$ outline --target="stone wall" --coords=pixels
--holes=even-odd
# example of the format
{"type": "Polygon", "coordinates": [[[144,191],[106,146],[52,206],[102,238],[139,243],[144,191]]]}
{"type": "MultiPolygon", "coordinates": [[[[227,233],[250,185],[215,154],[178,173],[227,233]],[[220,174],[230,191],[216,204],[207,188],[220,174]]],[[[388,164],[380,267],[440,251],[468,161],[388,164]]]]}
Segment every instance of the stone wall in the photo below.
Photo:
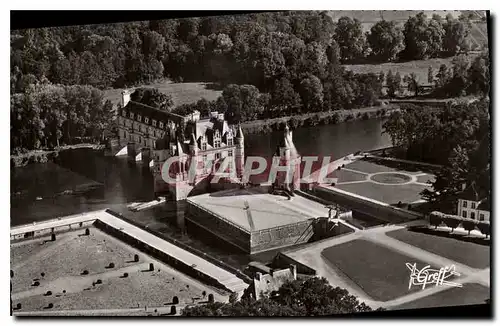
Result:
{"type": "Polygon", "coordinates": [[[250,233],[230,222],[220,217],[215,216],[213,213],[205,210],[188,199],[187,204],[187,213],[185,218],[190,221],[210,232],[214,234],[218,237],[226,241],[239,248],[243,251],[249,253],[251,248],[250,245],[250,233]]]}
{"type": "Polygon", "coordinates": [[[52,233],[57,234],[73,231],[80,229],[87,228],[92,226],[96,218],[93,218],[86,221],[75,223],[71,223],[51,228],[41,228],[31,232],[21,233],[17,233],[11,234],[10,239],[12,241],[45,237],[50,236],[52,233]]]}
{"type": "Polygon", "coordinates": [[[298,244],[306,243],[313,235],[312,219],[300,222],[252,232],[251,237],[251,253],[255,253],[266,250],[298,244]]]}
{"type": "Polygon", "coordinates": [[[412,212],[385,204],[373,202],[368,199],[359,198],[342,192],[336,191],[333,189],[328,189],[320,187],[315,187],[313,191],[314,195],[333,202],[358,212],[373,216],[381,220],[391,223],[401,223],[405,221],[414,220],[422,217],[416,213],[412,212]]]}
{"type": "Polygon", "coordinates": [[[286,268],[286,267],[291,265],[295,265],[297,270],[297,273],[307,275],[316,275],[316,270],[305,265],[299,262],[283,253],[279,252],[273,260],[272,265],[273,268],[286,268]]]}

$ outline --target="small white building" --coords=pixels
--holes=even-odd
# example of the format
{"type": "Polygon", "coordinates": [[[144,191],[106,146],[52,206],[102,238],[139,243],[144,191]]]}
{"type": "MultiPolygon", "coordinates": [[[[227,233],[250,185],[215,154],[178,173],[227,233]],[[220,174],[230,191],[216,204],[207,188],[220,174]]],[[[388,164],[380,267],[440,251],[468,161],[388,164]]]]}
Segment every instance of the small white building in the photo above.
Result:
{"type": "Polygon", "coordinates": [[[464,218],[468,218],[480,221],[490,221],[490,203],[488,198],[479,199],[477,195],[472,191],[464,192],[460,195],[460,199],[458,200],[457,215],[464,218]]]}

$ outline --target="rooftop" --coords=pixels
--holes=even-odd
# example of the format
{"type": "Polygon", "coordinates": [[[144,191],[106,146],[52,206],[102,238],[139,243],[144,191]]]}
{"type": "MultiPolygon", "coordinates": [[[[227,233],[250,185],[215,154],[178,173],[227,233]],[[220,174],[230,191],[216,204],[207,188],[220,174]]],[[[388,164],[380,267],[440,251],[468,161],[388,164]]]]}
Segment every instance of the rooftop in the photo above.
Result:
{"type": "Polygon", "coordinates": [[[247,189],[234,189],[212,193],[205,194],[187,198],[188,202],[202,207],[237,225],[248,232],[257,231],[280,226],[304,221],[311,218],[324,217],[328,216],[328,209],[321,204],[297,195],[290,200],[285,197],[269,194],[265,188],[256,187],[247,189]]]}

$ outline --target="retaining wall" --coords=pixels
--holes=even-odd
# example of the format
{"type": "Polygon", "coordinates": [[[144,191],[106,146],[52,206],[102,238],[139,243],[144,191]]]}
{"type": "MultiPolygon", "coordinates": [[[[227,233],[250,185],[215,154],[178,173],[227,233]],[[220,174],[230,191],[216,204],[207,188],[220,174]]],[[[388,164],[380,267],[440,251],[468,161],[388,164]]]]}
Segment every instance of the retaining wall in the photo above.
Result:
{"type": "Polygon", "coordinates": [[[313,235],[312,220],[306,220],[297,223],[285,225],[267,229],[252,232],[250,244],[251,248],[251,253],[255,253],[266,250],[298,244],[306,243],[313,235]]]}

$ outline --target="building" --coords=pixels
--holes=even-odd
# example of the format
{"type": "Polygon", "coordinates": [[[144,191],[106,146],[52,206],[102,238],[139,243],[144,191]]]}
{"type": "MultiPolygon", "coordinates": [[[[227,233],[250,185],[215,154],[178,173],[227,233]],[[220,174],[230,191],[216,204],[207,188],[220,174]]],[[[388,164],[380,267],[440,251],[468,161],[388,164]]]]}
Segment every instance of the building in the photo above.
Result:
{"type": "Polygon", "coordinates": [[[480,221],[490,221],[490,204],[489,197],[480,198],[478,194],[474,190],[472,186],[466,188],[464,185],[462,193],[459,196],[457,210],[457,215],[464,218],[469,218],[480,221]]]}
{"type": "Polygon", "coordinates": [[[270,295],[274,291],[278,291],[280,287],[288,281],[292,281],[297,279],[297,270],[295,265],[290,265],[290,267],[285,269],[279,270],[275,270],[271,269],[268,274],[264,274],[260,272],[256,272],[252,282],[243,295],[243,298],[249,298],[258,299],[262,296],[266,296],[270,295]]]}
{"type": "Polygon", "coordinates": [[[218,185],[238,184],[243,172],[244,156],[244,138],[241,127],[229,126],[222,113],[211,112],[210,116],[201,118],[199,111],[195,111],[189,115],[183,116],[161,110],[139,103],[130,100],[131,91],[122,91],[122,106],[118,111],[119,141],[121,146],[127,146],[127,155],[134,160],[140,155],[140,159],[146,164],[151,165],[154,178],[154,190],[156,194],[168,193],[176,200],[183,200],[194,191],[201,193],[209,190],[210,179],[219,168],[222,163],[227,164],[227,176],[220,181],[218,185]],[[178,157],[177,161],[173,163],[168,171],[162,171],[165,163],[170,157],[178,157]],[[165,173],[167,173],[174,182],[165,182],[165,173]]]}
{"type": "Polygon", "coordinates": [[[300,189],[300,180],[301,158],[293,142],[292,132],[286,123],[283,135],[273,158],[273,165],[286,167],[286,171],[278,172],[275,180],[272,185],[271,190],[272,193],[277,193],[284,192],[293,195],[294,191],[300,189]]]}

